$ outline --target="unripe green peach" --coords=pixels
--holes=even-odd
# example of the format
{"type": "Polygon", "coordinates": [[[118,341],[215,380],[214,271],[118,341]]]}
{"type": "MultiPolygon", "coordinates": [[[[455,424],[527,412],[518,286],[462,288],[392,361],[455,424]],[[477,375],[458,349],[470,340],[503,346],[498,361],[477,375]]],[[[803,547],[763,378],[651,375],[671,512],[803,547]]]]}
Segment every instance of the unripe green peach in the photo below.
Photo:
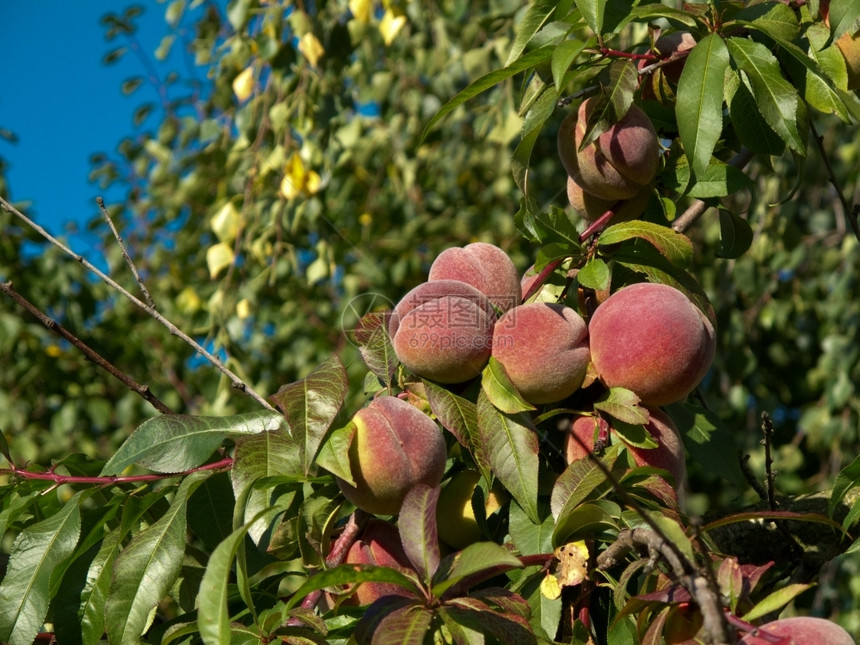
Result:
{"type": "Polygon", "coordinates": [[[487,243],[477,242],[461,247],[452,247],[441,252],[430,267],[428,281],[448,279],[465,282],[480,290],[502,313],[519,304],[522,298],[519,275],[514,264],[506,252],[497,246],[487,243]]]}
{"type": "MultiPolygon", "coordinates": [[[[391,523],[372,517],[362,530],[361,537],[352,544],[344,560],[348,564],[367,564],[409,570],[413,569],[402,546],[398,528],[391,523]]],[[[388,595],[407,595],[402,587],[391,583],[366,582],[359,584],[348,603],[362,606],[372,604],[375,600],[388,595]]]]}
{"type": "Polygon", "coordinates": [[[572,112],[562,121],[557,137],[558,153],[567,172],[585,191],[598,198],[613,201],[632,198],[645,186],[651,182],[656,174],[659,158],[659,148],[655,129],[645,113],[635,105],[631,106],[621,119],[586,147],[580,150],[587,126],[587,121],[597,101],[592,97],[581,103],[576,113],[572,112]]]}
{"type": "MultiPolygon", "coordinates": [[[[437,505],[437,528],[439,538],[451,547],[460,550],[482,538],[482,533],[475,516],[472,502],[472,498],[481,476],[475,469],[464,469],[455,474],[447,484],[442,488],[437,505]]],[[[484,501],[485,515],[488,516],[500,509],[506,500],[504,490],[494,486],[484,501]]]]}
{"type": "Polygon", "coordinates": [[[564,305],[534,302],[521,305],[505,313],[496,323],[493,338],[493,356],[502,364],[515,387],[528,402],[538,404],[557,402],[572,394],[582,385],[589,362],[588,335],[586,324],[576,311],[564,305]]]}
{"type": "Polygon", "coordinates": [[[776,620],[759,627],[757,631],[748,633],[740,639],[739,645],[773,645],[776,637],[782,637],[780,643],[786,645],[855,645],[855,641],[848,632],[836,623],[822,618],[808,617],[791,617],[776,620]]]}
{"type": "Polygon", "coordinates": [[[589,324],[591,359],[600,380],[608,387],[623,387],[633,391],[644,405],[661,406],[684,399],[699,383],[711,365],[715,354],[715,334],[712,324],[692,302],[679,290],[663,284],[640,283],[625,287],[613,294],[594,311],[589,324]]]}
{"type": "MultiPolygon", "coordinates": [[[[647,449],[627,444],[636,466],[650,466],[668,471],[673,477],[676,490],[680,493],[684,488],[687,478],[686,464],[683,444],[678,429],[670,417],[659,408],[648,408],[649,419],[645,426],[646,430],[658,444],[657,448],[647,449]]],[[[594,416],[578,416],[573,420],[566,439],[565,456],[568,464],[585,457],[593,445],[598,421],[594,416]],[[578,437],[582,443],[576,440],[572,435],[578,437]]]]}
{"type": "Polygon", "coordinates": [[[645,211],[651,196],[651,191],[647,188],[643,188],[631,199],[611,201],[598,198],[584,191],[572,177],[568,177],[567,186],[568,201],[584,220],[591,222],[595,221],[611,209],[615,212],[609,223],[617,223],[636,219],[645,211]]]}
{"type": "Polygon", "coordinates": [[[368,406],[358,411],[353,418],[355,431],[348,455],[352,476],[357,485],[353,486],[338,478],[340,488],[346,498],[364,511],[374,514],[397,514],[408,491],[419,483],[434,487],[439,485],[444,474],[446,458],[446,446],[441,430],[432,419],[405,401],[394,396],[384,396],[373,400],[368,406]]]}
{"type": "Polygon", "coordinates": [[[486,365],[491,353],[493,328],[497,318],[494,308],[487,297],[473,286],[461,281],[441,279],[423,283],[409,292],[396,306],[389,322],[389,332],[394,350],[400,362],[410,371],[419,376],[445,384],[464,382],[478,376],[486,365]]]}

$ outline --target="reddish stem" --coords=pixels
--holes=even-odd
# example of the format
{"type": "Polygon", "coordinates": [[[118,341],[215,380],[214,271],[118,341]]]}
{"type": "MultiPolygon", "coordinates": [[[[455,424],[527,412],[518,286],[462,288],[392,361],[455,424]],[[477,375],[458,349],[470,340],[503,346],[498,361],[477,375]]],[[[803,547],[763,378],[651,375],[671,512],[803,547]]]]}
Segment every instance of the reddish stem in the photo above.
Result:
{"type": "Polygon", "coordinates": [[[580,241],[583,242],[593,235],[605,228],[610,219],[615,215],[615,211],[613,207],[604,213],[587,227],[580,236],[580,241]]]}
{"type": "Polygon", "coordinates": [[[616,58],[624,58],[636,60],[657,60],[657,56],[651,53],[644,53],[640,54],[615,50],[605,47],[601,47],[599,51],[604,56],[616,58]]]}
{"type": "Polygon", "coordinates": [[[525,302],[533,295],[538,292],[545,283],[549,277],[556,269],[562,263],[563,259],[559,259],[549,263],[532,283],[527,292],[523,294],[522,302],[525,302]]]}
{"type": "Polygon", "coordinates": [[[194,472],[212,470],[226,470],[232,467],[233,461],[232,457],[227,457],[222,460],[177,473],[157,474],[125,476],[110,475],[104,476],[76,476],[59,474],[51,470],[44,472],[35,472],[20,468],[12,464],[10,468],[0,469],[0,474],[11,474],[26,479],[51,481],[58,485],[63,484],[90,484],[104,486],[125,483],[147,482],[188,475],[194,472]]]}

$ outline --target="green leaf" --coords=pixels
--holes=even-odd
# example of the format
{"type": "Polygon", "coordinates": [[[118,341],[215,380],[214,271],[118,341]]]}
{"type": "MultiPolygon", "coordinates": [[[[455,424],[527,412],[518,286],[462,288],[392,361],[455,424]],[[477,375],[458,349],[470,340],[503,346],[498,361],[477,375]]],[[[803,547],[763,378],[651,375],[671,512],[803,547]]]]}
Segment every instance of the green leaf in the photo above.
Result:
{"type": "Polygon", "coordinates": [[[523,566],[519,559],[502,546],[492,542],[475,542],[447,559],[443,562],[434,578],[433,595],[438,598],[442,596],[456,584],[477,575],[495,575],[511,569],[517,569],[523,566]]]}
{"type": "Polygon", "coordinates": [[[440,560],[439,540],[437,532],[436,509],[441,487],[433,488],[420,484],[412,488],[405,497],[398,517],[398,524],[401,542],[405,552],[414,568],[428,585],[439,564],[440,560]]]}
{"type": "Polygon", "coordinates": [[[402,587],[414,595],[420,594],[420,590],[415,580],[406,575],[399,570],[388,567],[359,564],[343,564],[334,568],[319,572],[311,576],[293,593],[286,605],[286,609],[290,610],[295,607],[311,592],[327,587],[368,582],[382,582],[394,584],[402,587]]]}
{"type": "Polygon", "coordinates": [[[659,444],[650,434],[647,430],[645,424],[630,424],[616,419],[612,424],[612,428],[618,436],[622,438],[625,443],[639,448],[648,449],[652,449],[657,448],[659,444]]]}
{"type": "Polygon", "coordinates": [[[293,439],[299,449],[299,455],[302,461],[305,475],[309,473],[322,440],[338,413],[345,399],[348,389],[346,370],[338,357],[333,355],[304,378],[281,388],[269,399],[282,410],[293,439]]]}
{"type": "MultiPolygon", "coordinates": [[[[605,494],[611,487],[604,474],[591,458],[576,459],[563,471],[554,484],[551,495],[551,508],[557,524],[564,521],[578,506],[588,499],[605,494]]],[[[616,462],[623,448],[621,444],[616,443],[607,448],[602,455],[598,457],[603,465],[617,476],[620,473],[614,472],[616,462]]]]}
{"type": "Polygon", "coordinates": [[[718,161],[713,158],[705,170],[695,176],[695,180],[690,184],[691,176],[689,167],[686,162],[686,158],[682,157],[672,169],[664,174],[665,185],[669,188],[681,191],[687,186],[687,196],[702,199],[725,196],[744,189],[750,190],[754,187],[754,183],[740,168],[718,161]]]}
{"type": "Polygon", "coordinates": [[[733,37],[728,39],[727,45],[732,61],[737,68],[744,72],[749,80],[758,109],[768,124],[783,140],[790,148],[799,154],[805,155],[806,143],[798,128],[798,109],[799,97],[797,91],[783,76],[776,58],[764,45],[743,38],[733,37]]]}
{"type": "MultiPolygon", "coordinates": [[[[686,534],[682,526],[675,520],[659,511],[647,511],[647,514],[651,521],[658,526],[663,535],[670,542],[692,563],[696,563],[693,547],[689,537],[686,534]]],[[[650,525],[643,521],[639,526],[650,528],[650,525]]]]}
{"type": "Polygon", "coordinates": [[[479,393],[477,406],[478,428],[482,449],[487,456],[495,475],[517,501],[532,521],[539,523],[537,508],[538,480],[539,462],[538,458],[539,446],[537,435],[528,417],[523,413],[509,415],[494,407],[483,392],[479,393]]]}
{"type": "Polygon", "coordinates": [[[681,141],[692,166],[694,175],[706,171],[716,144],[722,134],[722,109],[725,72],[729,65],[729,55],[725,42],[718,34],[709,34],[696,44],[687,57],[678,85],[675,112],[681,141]]]}
{"type": "Polygon", "coordinates": [[[551,69],[557,92],[563,91],[565,75],[573,62],[585,47],[585,43],[577,40],[565,40],[557,45],[553,52],[551,62],[551,69]]]}
{"type": "Polygon", "coordinates": [[[612,225],[603,232],[598,239],[598,246],[602,247],[607,245],[616,244],[629,239],[640,238],[648,242],[673,264],[682,267],[687,266],[691,263],[693,253],[692,242],[687,236],[668,227],[645,221],[636,220],[612,225]]]}
{"type": "Polygon", "coordinates": [[[726,479],[740,490],[744,490],[748,485],[739,465],[739,450],[734,440],[733,434],[714,413],[699,407],[688,404],[674,404],[665,408],[684,439],[684,445],[692,460],[697,462],[710,472],[726,479]]]}
{"type": "Polygon", "coordinates": [[[860,18],[860,5],[854,0],[831,0],[828,15],[833,39],[837,39],[844,33],[853,28],[860,18]]]}
{"type": "Polygon", "coordinates": [[[143,77],[135,77],[125,80],[121,85],[121,90],[122,94],[127,96],[133,93],[144,81],[143,77]]]}
{"type": "Polygon", "coordinates": [[[768,595],[754,606],[751,610],[742,616],[743,620],[749,622],[754,621],[772,612],[776,612],[781,610],[800,594],[814,586],[813,584],[793,583],[784,586],[768,595]]]}
{"type": "Polygon", "coordinates": [[[116,559],[105,605],[105,621],[109,642],[121,645],[137,645],[149,622],[151,612],[167,594],[180,572],[186,545],[186,503],[190,494],[212,473],[198,472],[186,477],[177,490],[167,512],[148,528],[136,534],[116,559]]]}
{"type": "Polygon", "coordinates": [[[438,122],[465,102],[491,88],[500,82],[520,72],[533,67],[550,59],[554,50],[554,46],[545,46],[524,55],[515,62],[500,70],[497,70],[485,75],[472,83],[441,107],[437,113],[430,119],[423,129],[419,143],[423,143],[430,131],[438,122]]]}
{"type": "Polygon", "coordinates": [[[487,365],[482,372],[481,386],[484,394],[494,406],[503,412],[509,414],[535,410],[535,406],[524,400],[508,376],[503,365],[498,360],[491,356],[487,365]]]}
{"type": "Polygon", "coordinates": [[[0,584],[0,641],[14,645],[30,645],[41,628],[48,611],[53,573],[73,554],[80,535],[81,519],[79,508],[82,493],[78,493],[53,515],[22,530],[13,543],[5,576],[0,584]]]}
{"type": "Polygon", "coordinates": [[[374,630],[372,642],[376,645],[423,645],[431,628],[431,622],[435,614],[429,609],[419,605],[409,605],[387,613],[379,622],[374,630]]]}
{"type": "Polygon", "coordinates": [[[553,545],[558,546],[565,543],[595,536],[607,531],[614,532],[618,530],[618,519],[622,513],[618,505],[607,500],[598,500],[594,502],[587,502],[579,505],[570,512],[562,514],[557,521],[553,537],[553,545]]]}
{"type": "Polygon", "coordinates": [[[352,331],[355,340],[359,345],[359,350],[366,365],[387,387],[391,387],[393,377],[397,369],[399,362],[388,334],[387,327],[390,314],[381,312],[371,312],[364,315],[357,323],[356,329],[352,331]]]}
{"type": "MultiPolygon", "coordinates": [[[[806,31],[810,42],[806,53],[796,43],[780,40],[776,41],[781,51],[789,57],[785,62],[792,79],[801,91],[804,99],[813,107],[822,112],[836,115],[847,123],[850,119],[849,108],[844,98],[837,90],[834,80],[841,77],[844,83],[848,82],[845,72],[845,60],[839,48],[833,44],[822,49],[816,48],[815,41],[816,31],[813,26],[806,31]]],[[[825,27],[821,24],[821,31],[829,35],[825,27]]]]}
{"type": "Polygon", "coordinates": [[[353,486],[357,485],[352,476],[348,453],[355,430],[355,424],[351,422],[345,426],[332,431],[321,447],[317,457],[316,464],[353,486]]]}
{"type": "Polygon", "coordinates": [[[737,23],[764,34],[775,40],[782,40],[791,41],[798,35],[800,28],[796,14],[788,5],[778,2],[766,2],[744,8],[734,15],[731,21],[724,24],[727,28],[733,23],[737,23]]]}
{"type": "Polygon", "coordinates": [[[581,286],[599,291],[605,291],[609,289],[611,284],[611,272],[608,265],[601,258],[593,258],[587,262],[583,268],[578,273],[576,277],[581,286]]]}
{"type": "Polygon", "coordinates": [[[647,423],[650,417],[647,409],[639,405],[639,397],[630,390],[620,387],[612,387],[599,398],[594,404],[594,409],[601,411],[623,422],[634,425],[647,423]]]}
{"type": "Polygon", "coordinates": [[[608,80],[604,85],[602,94],[598,95],[597,100],[589,115],[587,124],[580,146],[580,150],[584,149],[625,115],[633,102],[633,94],[638,86],[638,75],[635,64],[628,59],[614,61],[609,65],[607,73],[608,80]]]}
{"type": "Polygon", "coordinates": [[[753,231],[747,220],[725,209],[719,209],[721,235],[720,240],[720,247],[717,253],[718,257],[733,259],[741,256],[751,247],[753,236],[753,231]]]}
{"type": "Polygon", "coordinates": [[[601,35],[603,26],[604,15],[606,7],[606,0],[576,0],[576,4],[583,16],[587,24],[596,35],[601,35]]]}
{"type": "Polygon", "coordinates": [[[228,589],[232,574],[232,563],[248,532],[258,520],[262,520],[267,524],[278,510],[269,508],[261,511],[248,522],[235,530],[213,550],[208,559],[198,595],[198,623],[200,636],[207,645],[217,645],[230,642],[230,611],[228,605],[228,589]]]}
{"type": "Polygon", "coordinates": [[[545,504],[541,505],[541,516],[546,516],[540,524],[535,524],[527,517],[518,504],[514,503],[510,504],[509,517],[509,531],[513,542],[519,553],[525,556],[552,552],[552,534],[554,526],[554,519],[550,513],[545,510],[545,504]]]}
{"type": "MultiPolygon", "coordinates": [[[[729,110],[729,115],[736,134],[743,144],[750,150],[757,153],[767,155],[781,155],[785,149],[785,143],[767,123],[759,111],[754,97],[746,80],[742,79],[736,71],[731,70],[727,76],[726,85],[726,98],[729,110]]],[[[727,184],[725,194],[733,192],[727,184]]]]}
{"type": "Polygon", "coordinates": [[[837,507],[842,501],[848,492],[860,484],[860,457],[857,457],[839,472],[833,485],[828,503],[828,515],[832,518],[837,507]]]}
{"type": "MultiPolygon", "coordinates": [[[[482,635],[492,636],[494,640],[486,642],[500,643],[502,645],[534,645],[538,642],[526,617],[515,613],[495,610],[491,605],[473,596],[451,599],[444,607],[444,611],[448,620],[446,624],[454,626],[455,631],[459,626],[461,631],[465,628],[466,632],[482,635]]],[[[485,642],[483,636],[477,643],[485,642]]]]}
{"type": "Polygon", "coordinates": [[[554,13],[557,4],[556,0],[534,0],[530,5],[518,27],[516,37],[505,65],[509,66],[518,59],[534,36],[554,13]]]}
{"type": "Polygon", "coordinates": [[[161,415],[147,420],[134,431],[102,469],[101,476],[117,475],[129,466],[135,464],[157,472],[176,473],[187,471],[203,464],[226,438],[260,433],[285,427],[283,416],[274,411],[262,410],[253,412],[223,417],[200,417],[184,415],[161,415]]]}
{"type": "Polygon", "coordinates": [[[543,87],[540,94],[528,112],[524,121],[522,136],[511,157],[511,165],[515,182],[526,197],[530,194],[527,182],[531,154],[535,144],[543,130],[543,126],[553,113],[555,109],[558,97],[557,93],[550,85],[543,87]]]}

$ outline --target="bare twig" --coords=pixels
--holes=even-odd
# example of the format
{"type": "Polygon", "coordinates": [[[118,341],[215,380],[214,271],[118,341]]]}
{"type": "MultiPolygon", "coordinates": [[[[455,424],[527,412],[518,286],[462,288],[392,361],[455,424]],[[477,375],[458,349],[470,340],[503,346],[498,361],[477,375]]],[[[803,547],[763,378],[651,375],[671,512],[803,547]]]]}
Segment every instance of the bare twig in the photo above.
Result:
{"type": "Polygon", "coordinates": [[[745,454],[738,460],[743,474],[747,481],[755,491],[763,502],[768,500],[768,494],[767,492],[749,466],[750,455],[745,454]]]}
{"type": "Polygon", "coordinates": [[[830,182],[833,186],[842,205],[845,216],[856,238],[860,241],[860,224],[858,224],[858,216],[860,216],[860,206],[852,207],[848,202],[844,195],[842,188],[837,178],[824,148],[823,141],[823,137],[819,135],[811,119],[810,118],[809,124],[817,148],[827,171],[830,182]]]}
{"type": "Polygon", "coordinates": [[[128,388],[142,397],[160,412],[164,414],[172,413],[172,410],[152,393],[148,385],[139,384],[132,378],[114,365],[56,321],[48,316],[14,289],[12,282],[0,282],[0,290],[20,306],[34,316],[48,329],[66,340],[81,351],[87,359],[103,369],[120,381],[128,388]]]}
{"type": "Polygon", "coordinates": [[[214,366],[232,381],[232,386],[250,396],[267,409],[274,410],[272,406],[248,384],[228,368],[220,359],[189,336],[156,310],[146,304],[88,261],[82,256],[73,251],[0,196],[0,206],[4,210],[11,213],[20,219],[45,239],[78,262],[88,270],[126,298],[143,311],[155,319],[172,334],[178,337],[202,355],[214,366]]]}
{"type": "MultiPolygon", "coordinates": [[[[701,217],[704,212],[709,208],[709,204],[701,200],[697,199],[679,216],[672,222],[672,228],[679,232],[684,232],[701,217]]],[[[744,148],[731,158],[728,163],[733,166],[740,168],[745,167],[754,156],[754,153],[744,148]]]]}
{"type": "Polygon", "coordinates": [[[132,272],[136,281],[147,304],[154,309],[156,308],[154,302],[139,273],[135,265],[127,251],[125,245],[106,208],[102,197],[98,196],[96,201],[104,218],[108,224],[118,244],[124,259],[132,272]]]}
{"type": "Polygon", "coordinates": [[[765,448],[765,459],[767,494],[767,500],[771,511],[776,510],[778,505],[775,496],[775,478],[776,474],[773,468],[772,444],[773,430],[773,423],[767,412],[762,412],[762,430],[764,438],[762,442],[765,448]]]}

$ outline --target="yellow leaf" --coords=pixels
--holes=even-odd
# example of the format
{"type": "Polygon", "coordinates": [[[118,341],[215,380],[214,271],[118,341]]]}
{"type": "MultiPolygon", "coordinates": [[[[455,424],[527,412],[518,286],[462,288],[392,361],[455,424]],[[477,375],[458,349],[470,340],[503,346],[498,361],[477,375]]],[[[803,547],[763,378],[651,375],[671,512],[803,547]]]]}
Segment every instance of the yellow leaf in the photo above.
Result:
{"type": "Polygon", "coordinates": [[[194,313],[200,309],[202,302],[200,297],[193,287],[188,286],[183,289],[177,297],[176,304],[180,311],[184,314],[189,315],[194,313]]]}
{"type": "Polygon", "coordinates": [[[251,314],[251,307],[250,303],[247,298],[244,298],[238,302],[236,306],[236,313],[238,317],[242,320],[248,318],[251,314]]]}
{"type": "Polygon", "coordinates": [[[389,45],[393,42],[397,35],[406,23],[406,16],[401,12],[395,12],[392,8],[387,8],[379,25],[379,29],[383,37],[385,44],[389,45]]]}
{"type": "Polygon", "coordinates": [[[206,253],[206,260],[211,279],[215,279],[221,271],[231,265],[234,259],[234,254],[232,248],[225,243],[221,242],[210,247],[206,253]]]}
{"type": "Polygon", "coordinates": [[[318,61],[324,53],[325,51],[322,45],[312,32],[307,32],[299,39],[298,48],[301,53],[307,58],[311,65],[316,66],[318,61]]]}
{"type": "Polygon", "coordinates": [[[280,185],[280,194],[286,199],[291,199],[302,194],[311,195],[317,192],[321,186],[321,178],[319,174],[312,170],[307,170],[304,165],[300,157],[297,153],[293,153],[288,160],[285,169],[285,173],[280,185]]]}
{"type": "Polygon", "coordinates": [[[226,202],[211,219],[210,224],[212,230],[221,242],[228,243],[233,242],[238,234],[241,223],[241,215],[235,207],[232,202],[226,202]]]}
{"type": "Polygon", "coordinates": [[[321,179],[319,174],[312,170],[307,172],[305,179],[304,191],[310,195],[315,194],[319,190],[321,183],[321,179]]]}
{"type": "Polygon", "coordinates": [[[368,226],[373,222],[373,217],[371,213],[365,212],[360,215],[358,219],[360,224],[363,226],[368,226]]]}
{"type": "Polygon", "coordinates": [[[348,6],[355,19],[364,23],[369,22],[372,14],[372,0],[349,0],[348,6]]]}
{"type": "Polygon", "coordinates": [[[540,586],[541,594],[545,597],[551,600],[558,599],[561,595],[561,587],[557,578],[547,571],[547,574],[541,582],[540,586]]]}
{"type": "Polygon", "coordinates": [[[253,69],[251,65],[237,75],[233,81],[232,85],[234,93],[239,101],[243,102],[251,96],[254,86],[253,69]]]}
{"type": "Polygon", "coordinates": [[[57,358],[63,354],[63,350],[59,347],[61,346],[52,343],[45,347],[45,351],[47,355],[53,358],[57,358]]]}

